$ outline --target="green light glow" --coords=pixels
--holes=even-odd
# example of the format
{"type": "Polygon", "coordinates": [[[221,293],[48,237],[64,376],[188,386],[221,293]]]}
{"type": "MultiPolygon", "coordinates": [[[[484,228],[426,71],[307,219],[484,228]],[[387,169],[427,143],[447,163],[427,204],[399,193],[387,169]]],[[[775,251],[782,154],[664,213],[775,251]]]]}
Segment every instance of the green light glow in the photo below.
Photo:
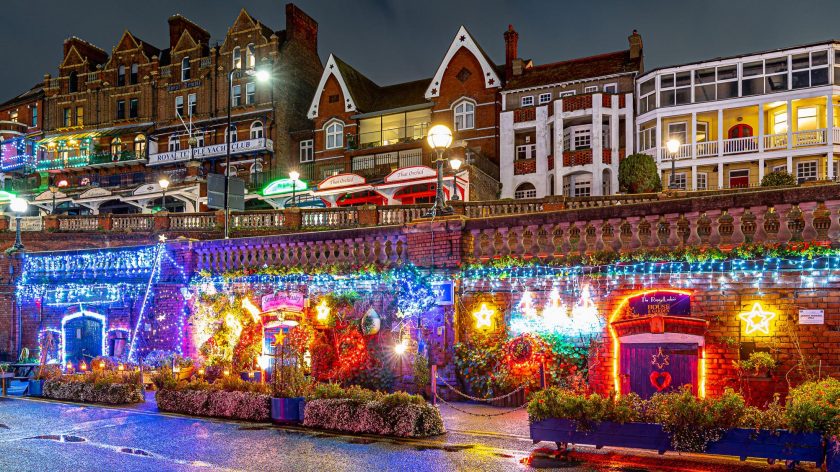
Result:
{"type": "Polygon", "coordinates": [[[301,180],[293,181],[289,178],[276,180],[270,183],[263,189],[262,194],[265,196],[270,196],[274,195],[292,193],[294,185],[295,192],[306,191],[308,187],[306,183],[301,180]]]}
{"type": "Polygon", "coordinates": [[[7,191],[1,190],[0,191],[0,202],[5,202],[10,201],[15,198],[16,198],[16,194],[7,191]]]}

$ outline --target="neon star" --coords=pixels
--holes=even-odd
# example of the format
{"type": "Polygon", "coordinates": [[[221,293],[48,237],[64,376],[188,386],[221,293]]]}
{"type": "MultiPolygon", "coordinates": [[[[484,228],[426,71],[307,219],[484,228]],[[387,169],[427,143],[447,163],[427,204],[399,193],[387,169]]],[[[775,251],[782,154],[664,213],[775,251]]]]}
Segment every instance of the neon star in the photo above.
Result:
{"type": "Polygon", "coordinates": [[[275,335],[275,340],[273,344],[276,346],[280,346],[283,345],[284,340],[285,336],[282,330],[275,335]]]}
{"type": "Polygon", "coordinates": [[[165,235],[164,234],[160,234],[158,238],[160,243],[165,243],[167,239],[165,235]]]}
{"type": "Polygon", "coordinates": [[[760,303],[755,301],[751,311],[747,312],[742,312],[737,317],[746,323],[746,334],[748,335],[758,331],[762,334],[770,334],[770,321],[776,317],[776,313],[772,312],[764,311],[760,303]]]}
{"type": "Polygon", "coordinates": [[[328,320],[330,313],[330,309],[325,300],[322,299],[320,303],[316,308],[316,313],[317,311],[316,318],[317,320],[323,322],[328,320]]]}
{"type": "Polygon", "coordinates": [[[651,356],[652,360],[651,364],[655,366],[661,370],[666,366],[670,366],[669,359],[669,355],[664,354],[662,347],[659,347],[657,354],[651,356]]]}
{"type": "Polygon", "coordinates": [[[487,307],[486,303],[482,303],[479,310],[473,313],[475,320],[475,324],[476,328],[488,328],[492,327],[492,318],[494,311],[488,307],[487,307]]]}

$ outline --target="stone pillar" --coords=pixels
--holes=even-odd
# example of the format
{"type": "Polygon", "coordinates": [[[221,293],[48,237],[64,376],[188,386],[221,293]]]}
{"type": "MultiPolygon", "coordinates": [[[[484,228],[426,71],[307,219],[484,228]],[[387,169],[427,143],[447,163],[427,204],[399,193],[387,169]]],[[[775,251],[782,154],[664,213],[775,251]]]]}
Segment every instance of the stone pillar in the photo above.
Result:
{"type": "Polygon", "coordinates": [[[169,212],[162,211],[154,214],[153,217],[153,231],[156,232],[166,231],[170,229],[169,212]]]}
{"type": "Polygon", "coordinates": [[[44,227],[44,231],[59,231],[59,221],[57,215],[46,215],[43,217],[44,227]]]}
{"type": "Polygon", "coordinates": [[[431,268],[436,267],[458,267],[468,250],[463,249],[462,233],[464,226],[463,218],[457,216],[440,218],[433,220],[424,219],[409,223],[402,230],[406,237],[409,261],[419,267],[431,268]]]}
{"type": "Polygon", "coordinates": [[[112,221],[111,214],[107,214],[103,215],[99,214],[97,218],[98,220],[98,226],[101,230],[106,231],[111,231],[113,222],[112,221]]]}
{"type": "Polygon", "coordinates": [[[285,208],[282,210],[284,215],[283,222],[283,228],[291,230],[300,230],[302,221],[302,215],[300,209],[301,208],[293,207],[290,208],[285,208]]]}
{"type": "Polygon", "coordinates": [[[378,224],[378,210],[376,206],[367,204],[358,208],[357,214],[358,216],[358,222],[360,226],[374,226],[378,224]]]}

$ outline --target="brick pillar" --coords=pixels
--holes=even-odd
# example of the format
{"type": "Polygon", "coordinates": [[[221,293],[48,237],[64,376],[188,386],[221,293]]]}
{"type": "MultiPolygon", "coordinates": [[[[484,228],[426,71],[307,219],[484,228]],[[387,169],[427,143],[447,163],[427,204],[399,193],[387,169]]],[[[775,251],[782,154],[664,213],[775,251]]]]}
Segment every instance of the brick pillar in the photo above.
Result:
{"type": "Polygon", "coordinates": [[[408,224],[402,229],[407,238],[408,260],[419,267],[457,267],[464,256],[462,249],[463,245],[462,234],[465,220],[459,216],[439,218],[433,221],[429,220],[420,220],[408,224]]]}
{"type": "Polygon", "coordinates": [[[169,230],[170,226],[169,216],[169,212],[162,211],[154,214],[153,219],[153,231],[157,232],[169,230]]]}
{"type": "Polygon", "coordinates": [[[4,215],[0,215],[0,231],[5,231],[9,230],[10,226],[10,222],[12,217],[8,217],[8,218],[4,215]]]}
{"type": "Polygon", "coordinates": [[[360,226],[376,226],[378,223],[378,208],[374,205],[366,205],[361,206],[358,210],[358,222],[360,226]]]}
{"type": "Polygon", "coordinates": [[[43,217],[44,223],[44,231],[58,231],[59,227],[58,215],[47,215],[43,217]]]}
{"type": "Polygon", "coordinates": [[[297,230],[301,228],[302,218],[300,208],[294,207],[289,208],[284,208],[283,211],[284,217],[283,221],[283,225],[284,229],[297,230]]]}
{"type": "Polygon", "coordinates": [[[113,224],[111,214],[99,214],[98,217],[98,226],[101,230],[106,231],[111,231],[113,224]]]}
{"type": "Polygon", "coordinates": [[[466,203],[461,200],[455,201],[451,201],[451,199],[448,203],[450,204],[454,211],[455,216],[456,215],[465,215],[465,204],[466,203]]]}
{"type": "Polygon", "coordinates": [[[543,206],[543,210],[547,212],[554,211],[564,210],[566,208],[565,201],[565,197],[554,196],[556,197],[546,197],[543,206]]]}
{"type": "Polygon", "coordinates": [[[225,221],[225,214],[224,210],[216,210],[215,213],[216,228],[220,228],[224,231],[225,221]]]}

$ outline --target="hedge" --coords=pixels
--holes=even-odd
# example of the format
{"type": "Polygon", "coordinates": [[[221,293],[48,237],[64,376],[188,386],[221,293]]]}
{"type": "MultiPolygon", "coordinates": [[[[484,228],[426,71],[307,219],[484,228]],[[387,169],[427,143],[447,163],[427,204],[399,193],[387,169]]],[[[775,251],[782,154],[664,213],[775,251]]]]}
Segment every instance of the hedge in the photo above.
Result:
{"type": "Polygon", "coordinates": [[[443,421],[438,409],[430,404],[406,403],[394,405],[381,401],[367,401],[352,399],[317,399],[306,402],[303,426],[346,432],[405,437],[426,437],[445,433],[443,421]]]}
{"type": "Polygon", "coordinates": [[[191,390],[187,389],[179,390],[164,389],[156,392],[156,400],[158,408],[162,411],[179,413],[197,416],[204,416],[256,421],[270,421],[270,396],[258,393],[238,391],[206,390],[191,390]]]}

